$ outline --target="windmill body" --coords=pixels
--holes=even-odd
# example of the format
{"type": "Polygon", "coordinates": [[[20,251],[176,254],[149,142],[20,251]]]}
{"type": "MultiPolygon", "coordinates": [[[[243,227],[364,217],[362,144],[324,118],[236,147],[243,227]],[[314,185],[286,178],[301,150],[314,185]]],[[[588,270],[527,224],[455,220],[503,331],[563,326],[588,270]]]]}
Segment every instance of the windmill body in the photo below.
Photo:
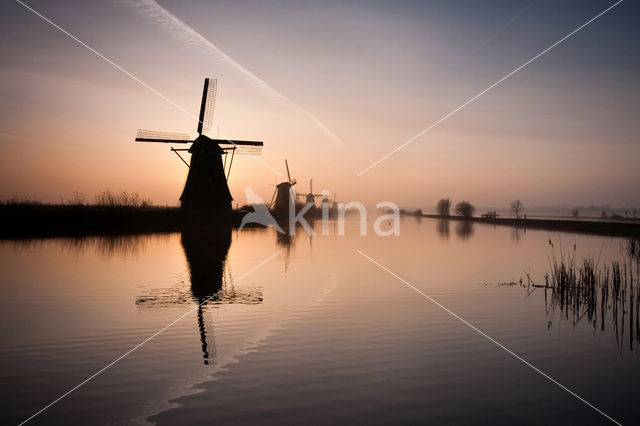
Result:
{"type": "Polygon", "coordinates": [[[260,153],[263,143],[259,141],[247,141],[210,138],[204,134],[211,130],[211,125],[215,103],[217,80],[205,79],[200,112],[197,125],[198,137],[192,140],[185,134],[176,134],[143,130],[139,130],[135,141],[140,142],[156,142],[174,144],[192,144],[189,148],[178,149],[170,148],[189,168],[188,174],[182,194],[180,198],[182,209],[231,211],[232,197],[227,183],[235,154],[246,154],[255,155],[260,153]],[[181,150],[191,154],[191,160],[188,164],[180,154],[181,150]]]}
{"type": "Polygon", "coordinates": [[[233,199],[228,187],[222,158],[225,152],[213,140],[201,135],[192,145],[188,151],[191,155],[190,167],[180,200],[182,208],[197,209],[230,210],[233,199]]]}
{"type": "Polygon", "coordinates": [[[315,205],[315,199],[316,195],[310,193],[305,196],[306,200],[306,204],[312,204],[314,207],[315,205]]]}
{"type": "Polygon", "coordinates": [[[288,182],[282,182],[276,186],[276,192],[275,203],[273,209],[274,216],[279,217],[289,216],[290,206],[292,204],[294,204],[293,189],[292,185],[288,182]]]}
{"type": "Polygon", "coordinates": [[[304,194],[305,200],[305,205],[311,205],[311,209],[315,209],[317,208],[315,200],[316,200],[316,197],[324,197],[324,194],[314,194],[313,191],[312,181],[310,178],[309,193],[305,195],[304,194]]]}
{"type": "Polygon", "coordinates": [[[287,171],[287,176],[288,180],[277,185],[272,200],[275,198],[275,204],[273,204],[272,211],[273,216],[277,218],[282,218],[289,217],[290,211],[295,211],[295,195],[293,187],[297,182],[296,180],[291,178],[287,160],[285,158],[285,163],[287,171]],[[292,205],[294,208],[291,208],[292,205]]]}

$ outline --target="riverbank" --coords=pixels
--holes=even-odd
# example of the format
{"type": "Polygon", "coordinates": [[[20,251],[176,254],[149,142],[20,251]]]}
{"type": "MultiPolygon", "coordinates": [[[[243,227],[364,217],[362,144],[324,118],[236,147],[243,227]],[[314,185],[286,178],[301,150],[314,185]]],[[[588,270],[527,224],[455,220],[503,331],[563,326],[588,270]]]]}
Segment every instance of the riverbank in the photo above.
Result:
{"type": "Polygon", "coordinates": [[[634,221],[630,220],[626,222],[617,221],[595,220],[547,219],[525,218],[493,218],[450,216],[443,216],[431,214],[424,214],[420,215],[412,214],[407,214],[414,216],[445,220],[463,221],[514,227],[556,231],[560,231],[591,234],[609,236],[634,237],[640,237],[640,221],[634,221]]]}
{"type": "Polygon", "coordinates": [[[118,235],[144,233],[178,232],[188,228],[212,226],[239,226],[243,217],[246,212],[236,210],[226,213],[207,211],[190,211],[174,207],[138,206],[61,205],[52,204],[6,204],[0,205],[0,239],[17,238],[32,238],[69,236],[118,235]]]}

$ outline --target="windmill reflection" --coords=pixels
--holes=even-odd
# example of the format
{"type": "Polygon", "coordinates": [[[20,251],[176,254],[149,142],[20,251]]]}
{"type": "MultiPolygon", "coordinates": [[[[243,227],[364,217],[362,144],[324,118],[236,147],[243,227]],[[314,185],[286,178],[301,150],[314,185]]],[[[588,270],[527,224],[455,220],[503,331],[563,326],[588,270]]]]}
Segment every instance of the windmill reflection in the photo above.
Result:
{"type": "MultiPolygon", "coordinates": [[[[295,249],[296,240],[302,235],[306,235],[309,240],[309,250],[311,255],[313,240],[313,235],[306,230],[304,226],[300,222],[296,222],[295,227],[295,233],[290,227],[289,223],[285,221],[279,221],[278,223],[283,232],[274,231],[276,236],[276,243],[283,253],[285,272],[287,271],[290,264],[290,260],[292,249],[295,249]]],[[[311,217],[305,219],[314,232],[320,232],[317,228],[321,222],[316,220],[317,219],[311,217]]]]}
{"type": "Polygon", "coordinates": [[[216,350],[214,328],[210,318],[206,312],[208,305],[221,304],[257,304],[262,303],[262,288],[235,288],[231,270],[227,262],[227,256],[231,241],[232,229],[224,227],[206,229],[193,229],[182,231],[181,240],[190,273],[190,286],[188,290],[183,282],[169,288],[153,290],[148,294],[137,297],[136,304],[139,309],[155,309],[179,305],[197,303],[197,321],[203,354],[204,364],[216,364],[216,350]]]}

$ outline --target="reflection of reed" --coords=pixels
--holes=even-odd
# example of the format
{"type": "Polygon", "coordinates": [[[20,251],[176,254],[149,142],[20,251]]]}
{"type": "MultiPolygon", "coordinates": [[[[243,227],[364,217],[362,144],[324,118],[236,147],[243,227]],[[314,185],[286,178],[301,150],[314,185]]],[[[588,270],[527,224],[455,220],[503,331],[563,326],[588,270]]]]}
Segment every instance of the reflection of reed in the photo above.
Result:
{"type": "Polygon", "coordinates": [[[552,250],[550,261],[552,270],[545,275],[545,301],[547,308],[547,315],[552,315],[558,310],[562,319],[571,320],[574,326],[579,322],[585,320],[596,329],[605,330],[605,323],[610,314],[613,328],[620,351],[624,344],[625,324],[628,324],[629,342],[629,350],[637,349],[640,342],[640,287],[638,278],[640,271],[640,258],[629,256],[629,259],[622,262],[614,261],[609,265],[601,265],[591,257],[576,263],[575,250],[566,256],[562,253],[557,257],[552,243],[549,240],[552,250]]]}
{"type": "Polygon", "coordinates": [[[145,250],[149,242],[161,240],[167,242],[171,234],[153,233],[155,234],[136,234],[74,237],[59,237],[51,239],[20,239],[12,241],[13,247],[19,250],[29,250],[35,248],[44,246],[45,241],[52,240],[58,244],[63,251],[69,251],[73,256],[78,256],[88,252],[91,252],[98,256],[108,259],[118,256],[125,260],[136,256],[145,250]]]}
{"type": "Polygon", "coordinates": [[[629,258],[637,260],[640,259],[640,239],[634,238],[632,238],[627,241],[625,245],[626,251],[629,258]]]}
{"type": "Polygon", "coordinates": [[[68,249],[75,253],[79,253],[91,250],[98,255],[109,259],[117,255],[123,258],[130,258],[136,256],[139,252],[144,251],[151,236],[147,235],[121,235],[117,236],[109,236],[91,237],[63,239],[63,247],[68,249]]]}

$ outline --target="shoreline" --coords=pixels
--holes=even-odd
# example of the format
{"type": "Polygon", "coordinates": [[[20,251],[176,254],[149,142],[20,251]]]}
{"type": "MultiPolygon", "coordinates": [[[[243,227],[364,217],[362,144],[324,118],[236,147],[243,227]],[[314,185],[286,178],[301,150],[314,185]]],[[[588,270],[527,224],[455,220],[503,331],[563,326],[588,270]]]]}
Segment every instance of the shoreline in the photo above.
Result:
{"type": "Polygon", "coordinates": [[[420,215],[405,213],[406,216],[410,216],[444,220],[465,221],[492,225],[509,226],[519,228],[526,228],[544,230],[570,232],[586,234],[620,237],[640,237],[640,221],[631,221],[627,222],[615,221],[590,220],[552,219],[523,218],[519,219],[513,218],[489,218],[454,216],[444,216],[433,214],[424,214],[420,215]]]}
{"type": "Polygon", "coordinates": [[[247,212],[235,210],[228,212],[202,211],[185,210],[178,207],[147,207],[113,206],[48,205],[39,204],[35,205],[0,205],[0,240],[59,237],[72,237],[122,235],[179,232],[186,229],[216,227],[238,227],[247,212]]]}
{"type": "MultiPolygon", "coordinates": [[[[221,226],[238,228],[247,210],[234,210],[226,212],[187,210],[177,207],[149,207],[41,204],[19,204],[17,205],[0,205],[0,239],[11,239],[98,236],[180,232],[187,229],[217,227],[221,226]]],[[[607,236],[640,238],[640,220],[614,221],[563,218],[559,219],[543,218],[493,218],[450,216],[442,216],[434,214],[418,214],[401,210],[401,216],[445,220],[462,221],[494,225],[554,231],[560,231],[607,236]]],[[[260,227],[253,223],[250,227],[260,227]]]]}

